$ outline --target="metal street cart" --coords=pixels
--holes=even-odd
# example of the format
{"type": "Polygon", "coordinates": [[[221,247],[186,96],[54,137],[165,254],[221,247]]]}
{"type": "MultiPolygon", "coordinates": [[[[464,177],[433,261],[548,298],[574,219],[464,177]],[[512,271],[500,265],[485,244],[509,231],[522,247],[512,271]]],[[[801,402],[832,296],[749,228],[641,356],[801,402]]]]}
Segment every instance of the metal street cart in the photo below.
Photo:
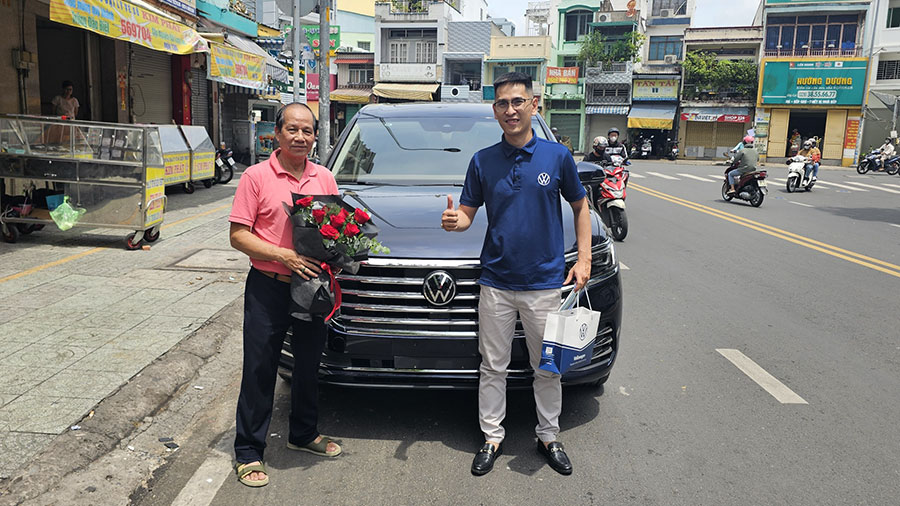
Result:
{"type": "Polygon", "coordinates": [[[187,184],[190,188],[186,187],[186,191],[191,194],[194,190],[194,183],[201,181],[206,188],[210,188],[213,184],[215,179],[215,147],[204,126],[195,126],[183,125],[179,127],[188,146],[190,151],[190,180],[187,184]]]}
{"type": "Polygon", "coordinates": [[[152,242],[158,239],[166,205],[165,188],[165,172],[159,128],[154,125],[133,125],[67,120],[45,117],[0,115],[0,226],[5,242],[15,242],[20,236],[56,223],[49,212],[65,201],[66,196],[72,206],[86,210],[74,226],[83,227],[121,228],[134,231],[125,238],[127,249],[139,249],[143,241],[152,242]]]}
{"type": "Polygon", "coordinates": [[[145,125],[158,129],[160,137],[165,168],[165,186],[181,185],[184,192],[190,194],[194,192],[194,186],[190,180],[190,150],[178,126],[174,125],[145,125]]]}

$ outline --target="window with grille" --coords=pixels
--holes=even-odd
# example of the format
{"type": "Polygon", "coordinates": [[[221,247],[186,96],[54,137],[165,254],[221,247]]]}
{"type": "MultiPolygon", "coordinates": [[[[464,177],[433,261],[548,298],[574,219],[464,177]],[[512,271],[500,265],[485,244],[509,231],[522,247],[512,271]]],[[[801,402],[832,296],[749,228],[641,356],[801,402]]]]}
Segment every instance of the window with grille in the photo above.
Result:
{"type": "MultiPolygon", "coordinates": [[[[856,48],[859,31],[859,16],[855,14],[849,15],[780,16],[771,16],[767,20],[765,47],[769,51],[790,51],[796,54],[805,54],[811,51],[836,50],[852,50],[856,48]]],[[[900,26],[900,12],[895,22],[900,26]]],[[[892,20],[889,13],[888,20],[888,28],[892,20]]]]}
{"type": "Polygon", "coordinates": [[[433,41],[418,41],[416,44],[416,63],[436,63],[436,43],[433,41]]]}
{"type": "Polygon", "coordinates": [[[365,51],[371,51],[371,42],[367,41],[358,41],[357,43],[357,47],[365,51]]]}
{"type": "Polygon", "coordinates": [[[675,55],[679,60],[681,59],[683,42],[681,36],[659,36],[655,37],[650,37],[649,54],[648,60],[655,61],[664,60],[666,55],[675,55]]]}
{"type": "Polygon", "coordinates": [[[900,60],[880,60],[878,66],[876,74],[876,80],[893,80],[900,79],[900,60]]]}
{"type": "Polygon", "coordinates": [[[892,7],[888,9],[887,24],[887,28],[896,28],[900,27],[900,7],[892,7]]]}
{"type": "Polygon", "coordinates": [[[398,42],[392,41],[389,45],[390,59],[390,63],[406,63],[408,60],[408,42],[398,42]]]}
{"type": "Polygon", "coordinates": [[[577,57],[575,56],[563,56],[562,59],[561,66],[566,67],[579,67],[579,77],[585,76],[585,66],[583,62],[578,62],[577,57]]]}
{"type": "Polygon", "coordinates": [[[590,24],[593,20],[593,12],[588,10],[573,10],[565,14],[565,41],[570,42],[576,41],[581,39],[590,31],[590,24]]]}
{"type": "Polygon", "coordinates": [[[350,64],[349,69],[349,84],[369,84],[374,82],[374,70],[373,66],[365,64],[350,64]]]}
{"type": "Polygon", "coordinates": [[[532,81],[538,80],[537,70],[537,66],[533,65],[520,65],[515,67],[515,72],[520,72],[525,74],[531,77],[532,81]]]}
{"type": "Polygon", "coordinates": [[[653,0],[652,15],[656,16],[660,16],[662,10],[668,10],[671,15],[686,15],[687,0],[653,0]]]}
{"type": "Polygon", "coordinates": [[[577,110],[581,109],[581,104],[582,104],[580,100],[552,100],[550,109],[561,110],[577,110]]]}

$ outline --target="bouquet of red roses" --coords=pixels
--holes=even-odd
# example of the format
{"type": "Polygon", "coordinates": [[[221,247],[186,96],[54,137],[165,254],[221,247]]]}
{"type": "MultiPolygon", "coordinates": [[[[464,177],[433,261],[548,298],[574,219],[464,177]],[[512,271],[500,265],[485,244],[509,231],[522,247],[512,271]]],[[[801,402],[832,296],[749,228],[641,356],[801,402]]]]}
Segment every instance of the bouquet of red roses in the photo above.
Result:
{"type": "Polygon", "coordinates": [[[291,314],[297,318],[307,320],[312,316],[326,315],[326,321],[336,314],[341,304],[340,286],[334,277],[335,270],[343,270],[355,275],[358,271],[360,262],[368,258],[369,253],[389,253],[389,249],[383,246],[375,239],[378,230],[365,210],[348,205],[338,195],[300,195],[292,193],[292,205],[283,204],[292,224],[294,249],[298,254],[317,259],[323,271],[316,277],[306,281],[296,273],[292,274],[291,288],[292,304],[291,314]]]}

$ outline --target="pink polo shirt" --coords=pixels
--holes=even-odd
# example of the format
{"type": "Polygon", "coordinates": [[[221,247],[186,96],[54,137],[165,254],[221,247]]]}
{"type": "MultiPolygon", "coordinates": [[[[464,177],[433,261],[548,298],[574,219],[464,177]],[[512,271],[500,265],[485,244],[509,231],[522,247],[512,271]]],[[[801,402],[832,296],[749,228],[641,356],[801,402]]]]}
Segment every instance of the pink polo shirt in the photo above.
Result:
{"type": "MultiPolygon", "coordinates": [[[[307,160],[305,169],[299,181],[291,174],[283,169],[277,157],[280,152],[279,148],[265,161],[249,167],[241,176],[237,188],[229,221],[251,227],[252,233],[267,242],[284,248],[293,249],[291,223],[281,203],[291,203],[291,193],[310,195],[338,195],[337,184],[331,172],[324,167],[307,160]]],[[[290,270],[280,262],[262,260],[251,258],[251,265],[260,270],[290,275],[290,270]]]]}

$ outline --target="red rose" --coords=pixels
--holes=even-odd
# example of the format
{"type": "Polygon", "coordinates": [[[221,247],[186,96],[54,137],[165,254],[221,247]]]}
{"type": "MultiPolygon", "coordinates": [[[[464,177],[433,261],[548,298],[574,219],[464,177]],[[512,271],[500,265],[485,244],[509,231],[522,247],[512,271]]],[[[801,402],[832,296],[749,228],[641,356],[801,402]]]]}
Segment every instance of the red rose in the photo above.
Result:
{"type": "Polygon", "coordinates": [[[350,237],[357,236],[355,235],[359,234],[360,230],[355,224],[351,223],[345,227],[343,232],[345,236],[350,237]]]}
{"type": "Polygon", "coordinates": [[[336,228],[328,224],[325,224],[320,229],[320,234],[324,237],[328,239],[336,240],[340,234],[336,228]]]}
{"type": "Polygon", "coordinates": [[[344,225],[345,221],[346,221],[346,217],[341,214],[331,215],[329,222],[333,226],[338,228],[344,225]]]}
{"type": "Polygon", "coordinates": [[[305,207],[309,207],[313,201],[313,197],[311,196],[307,196],[296,201],[296,204],[305,207]]]}
{"type": "Polygon", "coordinates": [[[370,216],[366,212],[361,209],[357,208],[354,212],[354,217],[357,223],[363,224],[370,220],[370,216]]]}
{"type": "Polygon", "coordinates": [[[301,199],[298,199],[294,201],[295,205],[299,206],[301,201],[301,199]]]}
{"type": "Polygon", "coordinates": [[[324,209],[316,209],[312,211],[312,215],[316,222],[317,223],[321,224],[323,221],[326,215],[326,210],[324,209]]]}

